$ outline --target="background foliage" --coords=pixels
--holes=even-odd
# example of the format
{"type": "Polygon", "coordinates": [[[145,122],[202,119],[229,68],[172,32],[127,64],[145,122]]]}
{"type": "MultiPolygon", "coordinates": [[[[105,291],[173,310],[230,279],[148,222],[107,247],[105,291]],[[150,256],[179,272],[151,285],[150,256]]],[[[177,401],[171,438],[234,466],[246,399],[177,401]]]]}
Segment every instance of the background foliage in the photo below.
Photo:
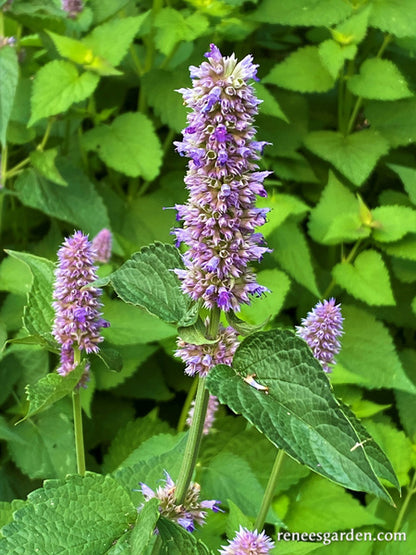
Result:
{"type": "MultiPolygon", "coordinates": [[[[52,531],[57,500],[76,497],[81,512],[84,491],[75,477],[64,479],[75,471],[71,407],[66,395],[74,383],[64,384],[57,398],[38,399],[35,385],[57,366],[56,347],[50,333],[50,284],[57,250],[64,236],[79,228],[93,236],[105,226],[113,230],[114,244],[112,261],[99,269],[102,278],[118,268],[139,248],[155,241],[170,242],[176,215],[168,209],[186,198],[183,182],[185,164],[171,145],[185,124],[186,113],[176,89],[190,85],[188,65],[198,65],[210,41],[241,58],[250,52],[260,66],[257,93],[264,100],[257,123],[261,140],[271,141],[261,165],[276,172],[268,182],[269,197],[258,204],[273,207],[264,231],[272,251],[259,269],[259,281],[272,290],[267,300],[257,300],[242,310],[243,320],[256,325],[271,317],[268,327],[294,327],[320,297],[332,295],[342,302],[345,325],[341,354],[331,379],[337,395],[352,409],[390,458],[404,492],[402,498],[392,490],[397,509],[371,495],[352,494],[285,457],[269,523],[294,531],[393,530],[397,522],[408,535],[408,544],[354,544],[354,553],[407,553],[416,542],[416,512],[415,491],[416,393],[416,195],[415,2],[411,0],[177,0],[89,0],[76,20],[68,19],[56,0],[0,0],[0,39],[1,243],[8,251],[0,265],[0,340],[7,343],[0,356],[1,407],[0,522],[7,525],[16,509],[27,529],[27,550],[36,549],[35,515],[39,509],[52,531]],[[22,498],[48,480],[51,486],[22,498]],[[16,37],[11,45],[3,37],[16,37]]],[[[129,532],[142,497],[136,489],[140,480],[154,487],[165,469],[176,475],[185,439],[175,430],[191,381],[173,355],[176,333],[174,323],[187,314],[182,300],[168,324],[116,297],[108,287],[105,299],[105,317],[112,325],[105,332],[105,349],[121,354],[122,369],[116,356],[92,360],[93,378],[83,396],[88,469],[97,473],[89,476],[91,496],[106,494],[114,528],[101,530],[85,516],[80,536],[92,542],[92,553],[127,553],[142,540],[129,532]],[[93,527],[97,538],[87,537],[93,527]]],[[[232,535],[243,514],[254,518],[275,456],[275,447],[242,419],[223,408],[212,433],[204,439],[197,475],[205,498],[220,498],[227,512],[209,517],[208,525],[195,534],[212,550],[223,544],[225,534],[232,535]]],[[[305,549],[341,553],[352,544],[308,545],[305,549]]],[[[3,529],[10,554],[17,538],[13,522],[3,529]]],[[[177,548],[187,541],[165,521],[160,534],[175,534],[177,548]]],[[[143,516],[151,530],[155,507],[143,516]]],[[[57,548],[51,533],[49,552],[57,548]]],[[[194,544],[185,548],[205,552],[194,544]]]]}

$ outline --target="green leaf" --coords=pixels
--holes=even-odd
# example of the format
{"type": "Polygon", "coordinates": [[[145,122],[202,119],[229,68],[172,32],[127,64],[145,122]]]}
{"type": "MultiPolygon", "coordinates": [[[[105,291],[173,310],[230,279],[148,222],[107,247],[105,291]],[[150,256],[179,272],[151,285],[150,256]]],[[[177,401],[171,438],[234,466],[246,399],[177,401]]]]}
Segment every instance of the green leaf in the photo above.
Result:
{"type": "Polygon", "coordinates": [[[15,186],[20,200],[25,206],[29,206],[51,216],[75,225],[93,236],[105,227],[111,228],[106,208],[102,199],[87,176],[78,168],[65,160],[59,160],[57,167],[64,180],[68,183],[68,187],[58,187],[40,176],[31,169],[25,170],[19,175],[15,186]]]}
{"type": "Polygon", "coordinates": [[[35,150],[30,153],[30,159],[33,166],[39,173],[52,182],[62,186],[67,186],[67,183],[62,176],[56,166],[56,158],[58,154],[58,148],[53,148],[48,150],[44,151],[35,150]]]}
{"type": "Polygon", "coordinates": [[[162,545],[160,549],[160,554],[173,555],[210,555],[211,552],[202,541],[197,538],[180,526],[163,517],[160,517],[158,524],[159,533],[162,540],[162,545]]]}
{"type": "Polygon", "coordinates": [[[189,78],[188,74],[185,74],[177,69],[174,71],[168,71],[161,69],[154,69],[144,75],[141,80],[147,101],[154,109],[155,113],[160,117],[161,121],[179,133],[185,127],[187,111],[180,95],[177,91],[189,78]]]}
{"type": "Polygon", "coordinates": [[[395,64],[389,60],[377,58],[367,58],[361,66],[359,74],[351,76],[347,81],[348,88],[354,94],[361,97],[378,100],[397,100],[413,96],[407,85],[406,81],[395,64]]]}
{"type": "Polygon", "coordinates": [[[409,207],[395,205],[397,206],[381,206],[373,210],[372,213],[374,220],[373,238],[377,241],[386,242],[393,242],[398,240],[408,233],[416,233],[416,210],[414,210],[409,207]]]}
{"type": "Polygon", "coordinates": [[[54,278],[54,264],[48,260],[31,254],[8,250],[7,253],[11,256],[23,262],[30,270],[33,277],[32,286],[28,294],[28,298],[23,317],[23,323],[29,334],[42,338],[52,349],[56,349],[57,345],[51,334],[52,329],[52,325],[55,315],[52,305],[52,294],[54,278]]]}
{"type": "Polygon", "coordinates": [[[291,54],[282,62],[274,66],[269,74],[263,80],[264,83],[270,83],[288,89],[301,92],[326,92],[334,87],[334,79],[322,63],[317,46],[306,46],[300,48],[291,54]]]}
{"type": "Polygon", "coordinates": [[[328,39],[320,44],[318,48],[320,57],[323,64],[333,78],[333,79],[337,79],[340,70],[343,66],[346,59],[350,60],[354,59],[358,48],[353,44],[341,45],[337,42],[331,39],[328,39]]]}
{"type": "Polygon", "coordinates": [[[358,449],[353,447],[362,440],[360,434],[346,416],[343,408],[333,396],[328,379],[320,364],[313,356],[306,343],[289,330],[272,330],[251,335],[242,342],[234,355],[233,368],[223,365],[218,365],[212,369],[207,378],[207,386],[212,394],[217,396],[221,402],[226,404],[236,413],[241,414],[278,447],[284,449],[291,457],[331,480],[350,489],[370,492],[388,501],[389,496],[378,480],[365,443],[358,449]],[[252,374],[255,369],[257,383],[268,387],[268,394],[253,387],[244,381],[243,377],[252,374]]]}
{"type": "Polygon", "coordinates": [[[192,41],[205,33],[209,26],[209,21],[205,16],[197,12],[186,18],[180,11],[168,7],[160,10],[156,15],[154,22],[154,26],[156,27],[155,40],[156,47],[164,54],[168,56],[176,45],[183,40],[188,41],[192,41]]]}
{"type": "Polygon", "coordinates": [[[130,0],[89,0],[89,4],[93,12],[94,18],[94,23],[98,24],[108,19],[122,9],[128,4],[130,0]]]}
{"type": "Polygon", "coordinates": [[[282,224],[269,238],[269,246],[274,249],[272,255],[286,272],[298,282],[318,297],[320,296],[311,259],[309,247],[303,232],[295,222],[289,220],[282,224]]]}
{"type": "Polygon", "coordinates": [[[3,528],[4,537],[2,544],[4,551],[10,554],[43,552],[54,553],[60,552],[86,554],[102,554],[134,523],[137,517],[137,510],[132,504],[125,489],[109,476],[88,473],[84,476],[69,476],[63,481],[52,480],[45,482],[44,487],[29,494],[27,504],[15,513],[15,520],[3,528]]]}
{"type": "Polygon", "coordinates": [[[0,264],[0,290],[22,295],[26,295],[30,290],[32,282],[32,274],[29,268],[19,260],[13,257],[5,257],[0,264]]]}
{"type": "Polygon", "coordinates": [[[305,146],[318,156],[331,163],[356,186],[360,186],[367,178],[374,168],[379,158],[388,152],[389,148],[386,140],[376,131],[369,129],[368,129],[345,136],[341,132],[329,131],[318,131],[310,133],[305,140],[305,146]]]}
{"type": "Polygon", "coordinates": [[[305,532],[309,533],[318,530],[324,530],[329,532],[372,525],[381,525],[385,523],[375,516],[342,488],[317,476],[311,475],[300,487],[298,495],[304,501],[300,503],[292,503],[285,518],[285,522],[291,531],[305,532]]]}
{"type": "Polygon", "coordinates": [[[416,205],[416,168],[407,167],[395,164],[387,164],[387,166],[399,176],[410,199],[412,203],[416,205]]]}
{"type": "Polygon", "coordinates": [[[250,530],[253,529],[254,521],[246,516],[235,503],[231,500],[227,499],[227,503],[229,507],[229,516],[227,520],[227,524],[226,533],[228,539],[233,539],[240,526],[245,527],[250,530]]]}
{"type": "Polygon", "coordinates": [[[60,55],[70,60],[71,61],[81,65],[91,63],[94,56],[93,51],[80,41],[48,31],[47,31],[60,55]]]}
{"type": "Polygon", "coordinates": [[[19,441],[9,441],[9,448],[12,459],[19,468],[32,479],[61,478],[67,474],[75,472],[76,464],[74,448],[74,435],[72,423],[72,411],[69,399],[63,399],[52,406],[46,411],[34,416],[29,420],[21,423],[16,429],[19,441]]]}
{"type": "Polygon", "coordinates": [[[372,3],[372,9],[370,17],[370,25],[374,27],[378,28],[387,33],[391,33],[398,37],[410,37],[414,36],[414,27],[413,22],[416,17],[416,6],[413,0],[378,0],[372,3]]]}
{"type": "Polygon", "coordinates": [[[365,109],[365,113],[372,127],[380,133],[389,143],[393,147],[404,145],[405,146],[416,141],[416,98],[388,102],[378,101],[372,101],[366,102],[365,109]]]}
{"type": "Polygon", "coordinates": [[[260,7],[250,16],[256,21],[267,23],[274,23],[282,25],[307,26],[328,26],[340,22],[352,13],[352,7],[341,0],[292,0],[286,3],[273,0],[262,0],[260,7]]]}
{"type": "MultiPolygon", "coordinates": [[[[414,392],[396,391],[395,394],[396,397],[397,407],[402,425],[407,434],[414,443],[416,440],[416,413],[414,409],[416,398],[414,392]]],[[[416,366],[416,351],[412,349],[404,349],[401,354],[401,359],[404,367],[410,374],[416,366]]]]}
{"type": "MultiPolygon", "coordinates": [[[[224,451],[211,459],[209,463],[205,465],[201,473],[200,481],[202,485],[202,497],[212,499],[223,499],[222,504],[225,504],[225,500],[229,499],[239,506],[244,507],[245,512],[251,517],[255,517],[261,505],[264,492],[263,488],[254,474],[247,462],[239,456],[230,452],[224,451]],[[244,487],[240,486],[244,483],[244,487]]],[[[267,517],[267,522],[280,525],[281,523],[273,511],[269,510],[267,517]]]]}
{"type": "Polygon", "coordinates": [[[138,519],[130,537],[130,541],[132,553],[143,553],[144,548],[147,546],[154,537],[154,531],[160,515],[159,510],[159,500],[156,498],[152,498],[144,504],[139,513],[138,519]]]}
{"type": "Polygon", "coordinates": [[[164,433],[170,433],[172,430],[168,424],[158,418],[157,411],[153,410],[145,416],[127,423],[124,427],[120,429],[110,446],[108,453],[104,457],[103,467],[106,472],[110,472],[120,467],[125,466],[123,463],[135,449],[148,439],[155,435],[164,433]]]}
{"type": "Polygon", "coordinates": [[[285,221],[291,215],[298,217],[304,216],[309,210],[309,206],[297,197],[293,195],[272,192],[266,199],[259,199],[256,205],[260,208],[269,208],[270,212],[267,217],[267,222],[262,227],[262,233],[266,238],[285,221]]]}
{"type": "Polygon", "coordinates": [[[46,64],[37,72],[34,83],[31,101],[32,114],[28,125],[31,126],[40,119],[64,112],[73,104],[89,98],[92,94],[97,86],[99,81],[99,76],[87,71],[79,75],[78,69],[70,62],[59,60],[55,60],[46,64]]]}
{"type": "Polygon", "coordinates": [[[357,45],[364,39],[367,33],[368,21],[372,6],[367,6],[362,9],[338,25],[335,29],[331,29],[332,36],[338,43],[345,46],[350,45],[357,45]]]}
{"type": "Polygon", "coordinates": [[[85,369],[86,359],[80,365],[64,377],[56,373],[49,373],[33,385],[29,384],[26,387],[27,398],[29,405],[27,412],[21,422],[30,418],[34,415],[42,412],[61,399],[70,394],[78,383],[85,369]]]}
{"type": "Polygon", "coordinates": [[[191,302],[188,297],[181,292],[179,280],[173,270],[183,268],[183,264],[179,250],[168,244],[155,242],[136,253],[115,272],[111,276],[111,283],[117,294],[124,302],[144,308],[150,313],[169,323],[181,322],[189,311],[191,302]]]}
{"type": "Polygon", "coordinates": [[[178,326],[178,335],[181,339],[187,343],[190,343],[194,345],[204,345],[217,343],[219,339],[211,339],[207,338],[207,330],[205,325],[201,318],[198,318],[195,323],[189,326],[178,326]]]}
{"type": "Polygon", "coordinates": [[[260,106],[260,113],[266,115],[276,117],[288,123],[290,122],[281,107],[279,103],[271,92],[264,86],[257,82],[253,85],[256,92],[256,96],[262,100],[262,104],[260,106]]]}
{"type": "Polygon", "coordinates": [[[84,148],[95,151],[108,166],[130,177],[142,176],[146,181],[151,181],[158,175],[162,159],[162,152],[159,139],[156,134],[152,123],[144,114],[129,112],[121,115],[114,119],[110,125],[102,124],[85,133],[82,138],[84,148]]]}
{"type": "Polygon", "coordinates": [[[290,281],[285,273],[277,269],[263,270],[257,273],[257,279],[260,284],[266,286],[271,292],[265,294],[265,298],[253,299],[248,307],[246,304],[241,307],[241,315],[249,324],[258,325],[266,321],[275,317],[281,310],[290,288],[290,281]]]}
{"type": "Polygon", "coordinates": [[[96,54],[114,66],[118,66],[126,54],[135,36],[150,12],[146,12],[134,17],[125,17],[118,19],[112,19],[94,28],[92,32],[84,38],[82,42],[96,54]]]}
{"type": "MultiPolygon", "coordinates": [[[[362,309],[344,304],[342,308],[344,319],[344,334],[342,338],[342,349],[337,358],[339,363],[354,376],[358,378],[358,382],[370,389],[385,388],[391,388],[416,393],[416,386],[407,378],[395,348],[390,334],[387,328],[371,314],[362,309]]],[[[338,383],[338,364],[333,371],[332,382],[338,383]]],[[[343,383],[351,383],[349,380],[343,383]]]]}
{"type": "Polygon", "coordinates": [[[376,250],[369,249],[360,253],[353,264],[345,261],[338,264],[333,268],[333,276],[338,285],[344,288],[352,295],[370,305],[395,305],[395,301],[391,287],[389,273],[380,254],[376,250]]]}
{"type": "Polygon", "coordinates": [[[15,48],[8,46],[3,46],[0,50],[0,75],[2,76],[0,82],[0,141],[4,147],[6,144],[6,137],[7,129],[12,110],[14,100],[17,88],[19,69],[17,56],[15,48]]]}

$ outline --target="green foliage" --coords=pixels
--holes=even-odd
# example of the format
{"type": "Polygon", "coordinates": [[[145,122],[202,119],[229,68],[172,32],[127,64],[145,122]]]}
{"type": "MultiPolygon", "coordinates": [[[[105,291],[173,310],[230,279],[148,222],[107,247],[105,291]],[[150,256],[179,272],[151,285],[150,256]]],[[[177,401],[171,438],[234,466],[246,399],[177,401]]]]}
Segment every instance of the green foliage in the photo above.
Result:
{"type": "Polygon", "coordinates": [[[6,133],[12,109],[18,81],[18,63],[17,56],[13,48],[9,46],[7,46],[0,49],[0,72],[2,76],[0,87],[0,95],[1,99],[0,104],[0,140],[3,146],[6,144],[6,133]]]}
{"type": "Polygon", "coordinates": [[[377,58],[366,59],[361,67],[359,74],[352,77],[348,82],[348,87],[356,96],[378,100],[397,100],[413,96],[407,85],[406,81],[396,66],[388,60],[384,60],[377,58]]]}
{"type": "Polygon", "coordinates": [[[160,536],[162,540],[162,545],[160,552],[167,555],[181,555],[184,553],[191,555],[208,555],[211,553],[201,540],[196,539],[195,537],[188,533],[181,527],[163,517],[161,517],[158,522],[158,528],[160,536]]]}

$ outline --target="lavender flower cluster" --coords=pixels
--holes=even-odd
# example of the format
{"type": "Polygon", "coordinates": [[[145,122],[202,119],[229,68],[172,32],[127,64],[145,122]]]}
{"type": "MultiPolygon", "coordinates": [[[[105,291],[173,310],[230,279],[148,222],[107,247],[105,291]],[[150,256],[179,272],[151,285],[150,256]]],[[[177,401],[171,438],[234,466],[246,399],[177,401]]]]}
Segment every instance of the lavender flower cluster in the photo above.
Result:
{"type": "Polygon", "coordinates": [[[193,88],[179,90],[184,99],[184,104],[192,109],[187,118],[188,126],[183,132],[183,141],[175,143],[178,153],[190,158],[185,182],[189,192],[188,202],[184,205],[176,205],[178,220],[183,220],[183,228],[174,229],[178,246],[183,242],[190,248],[184,256],[185,270],[176,270],[183,290],[195,300],[202,299],[206,308],[218,307],[224,311],[239,310],[241,304],[250,302],[250,294],[259,296],[268,289],[256,283],[256,276],[249,266],[251,262],[260,260],[269,249],[265,246],[262,234],[255,232],[256,228],[264,224],[268,210],[255,207],[256,195],[267,196],[262,182],[272,172],[260,171],[256,162],[260,157],[266,142],[255,141],[254,119],[261,101],[255,97],[253,87],[247,82],[256,78],[257,65],[253,64],[251,54],[238,63],[234,55],[224,58],[216,46],[211,43],[209,52],[205,54],[208,60],[203,62],[200,67],[190,66],[193,88]]]}
{"type": "Polygon", "coordinates": [[[175,499],[176,495],[176,485],[166,470],[165,473],[165,485],[158,487],[156,491],[153,490],[144,483],[140,483],[140,490],[147,502],[152,498],[156,498],[160,501],[159,510],[163,516],[175,522],[191,533],[195,530],[195,523],[203,526],[207,513],[206,508],[216,512],[220,510],[218,506],[220,502],[215,500],[211,500],[199,501],[200,489],[199,483],[191,483],[186,494],[183,504],[177,504],[175,499]]]}
{"type": "Polygon", "coordinates": [[[330,365],[334,363],[334,356],[340,352],[341,345],[338,339],[343,333],[343,318],[341,314],[340,304],[336,305],[335,298],[318,303],[313,310],[309,312],[306,318],[302,319],[301,326],[297,326],[296,331],[297,335],[304,339],[312,351],[315,358],[322,364],[323,369],[327,374],[332,372],[330,365]]]}
{"type": "Polygon", "coordinates": [[[234,539],[230,541],[228,546],[223,546],[219,553],[222,555],[267,555],[274,547],[274,543],[263,531],[259,534],[256,529],[254,532],[240,526],[240,528],[234,539]]]}
{"type": "Polygon", "coordinates": [[[66,375],[75,368],[74,355],[74,346],[89,353],[99,351],[98,345],[103,339],[100,332],[101,328],[110,326],[108,322],[102,318],[100,297],[101,293],[100,289],[90,286],[97,278],[94,262],[96,255],[91,243],[81,231],[77,231],[70,237],[66,239],[58,252],[59,263],[55,271],[54,298],[53,307],[55,311],[55,319],[53,327],[53,335],[61,347],[60,365],[57,371],[62,375],[66,375]]]}

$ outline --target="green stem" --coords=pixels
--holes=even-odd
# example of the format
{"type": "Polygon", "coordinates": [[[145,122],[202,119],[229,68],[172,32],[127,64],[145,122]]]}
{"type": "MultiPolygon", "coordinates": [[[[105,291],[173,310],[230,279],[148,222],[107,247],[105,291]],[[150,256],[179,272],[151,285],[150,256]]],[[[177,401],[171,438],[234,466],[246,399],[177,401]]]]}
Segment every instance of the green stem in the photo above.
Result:
{"type": "MultiPolygon", "coordinates": [[[[197,460],[200,446],[202,439],[205,420],[209,398],[209,392],[205,386],[205,378],[199,377],[193,417],[178,479],[176,493],[176,502],[181,505],[184,500],[190,484],[197,460]]],[[[208,338],[214,339],[217,335],[221,311],[217,308],[212,308],[210,314],[208,332],[208,338]]]]}
{"type": "MultiPolygon", "coordinates": [[[[78,474],[84,476],[86,468],[85,461],[84,441],[83,436],[82,416],[82,412],[79,388],[76,387],[72,393],[74,426],[75,442],[78,474]]],[[[74,361],[76,365],[80,364],[80,353],[79,349],[74,349],[74,361]]]]}
{"type": "Polygon", "coordinates": [[[344,105],[345,89],[344,68],[340,72],[338,80],[338,104],[337,108],[338,116],[338,127],[341,132],[345,131],[343,130],[344,117],[344,105]]]}
{"type": "Polygon", "coordinates": [[[182,409],[177,428],[177,432],[181,432],[185,429],[186,421],[193,399],[194,399],[198,384],[198,380],[199,379],[195,378],[192,383],[182,409]]]}
{"type": "Polygon", "coordinates": [[[410,501],[412,497],[416,492],[416,470],[415,472],[411,484],[409,485],[406,497],[401,507],[398,515],[393,529],[393,533],[397,532],[400,530],[405,513],[408,507],[410,501]]]}
{"type": "Polygon", "coordinates": [[[271,504],[276,488],[277,479],[279,474],[284,457],[285,453],[281,448],[276,457],[268,482],[263,498],[259,513],[256,520],[255,525],[255,529],[260,533],[263,529],[267,514],[271,504]]]}
{"type": "Polygon", "coordinates": [[[44,149],[49,138],[50,133],[52,126],[54,122],[54,118],[50,118],[48,121],[46,129],[43,137],[41,143],[35,148],[38,150],[42,152],[44,149]]]}
{"type": "MultiPolygon", "coordinates": [[[[359,239],[354,245],[347,257],[344,261],[345,263],[349,263],[353,260],[360,245],[363,239],[359,239]]],[[[328,297],[330,293],[337,283],[335,279],[332,279],[332,280],[327,288],[324,293],[322,297],[324,299],[328,298],[328,297]]]]}
{"type": "Polygon", "coordinates": [[[157,535],[156,539],[153,545],[152,552],[151,550],[151,555],[159,555],[160,551],[160,549],[162,546],[162,541],[160,535],[157,535]]]}
{"type": "Polygon", "coordinates": [[[3,188],[6,186],[7,174],[8,153],[8,149],[7,144],[3,147],[1,154],[0,176],[0,187],[3,188]]]}

